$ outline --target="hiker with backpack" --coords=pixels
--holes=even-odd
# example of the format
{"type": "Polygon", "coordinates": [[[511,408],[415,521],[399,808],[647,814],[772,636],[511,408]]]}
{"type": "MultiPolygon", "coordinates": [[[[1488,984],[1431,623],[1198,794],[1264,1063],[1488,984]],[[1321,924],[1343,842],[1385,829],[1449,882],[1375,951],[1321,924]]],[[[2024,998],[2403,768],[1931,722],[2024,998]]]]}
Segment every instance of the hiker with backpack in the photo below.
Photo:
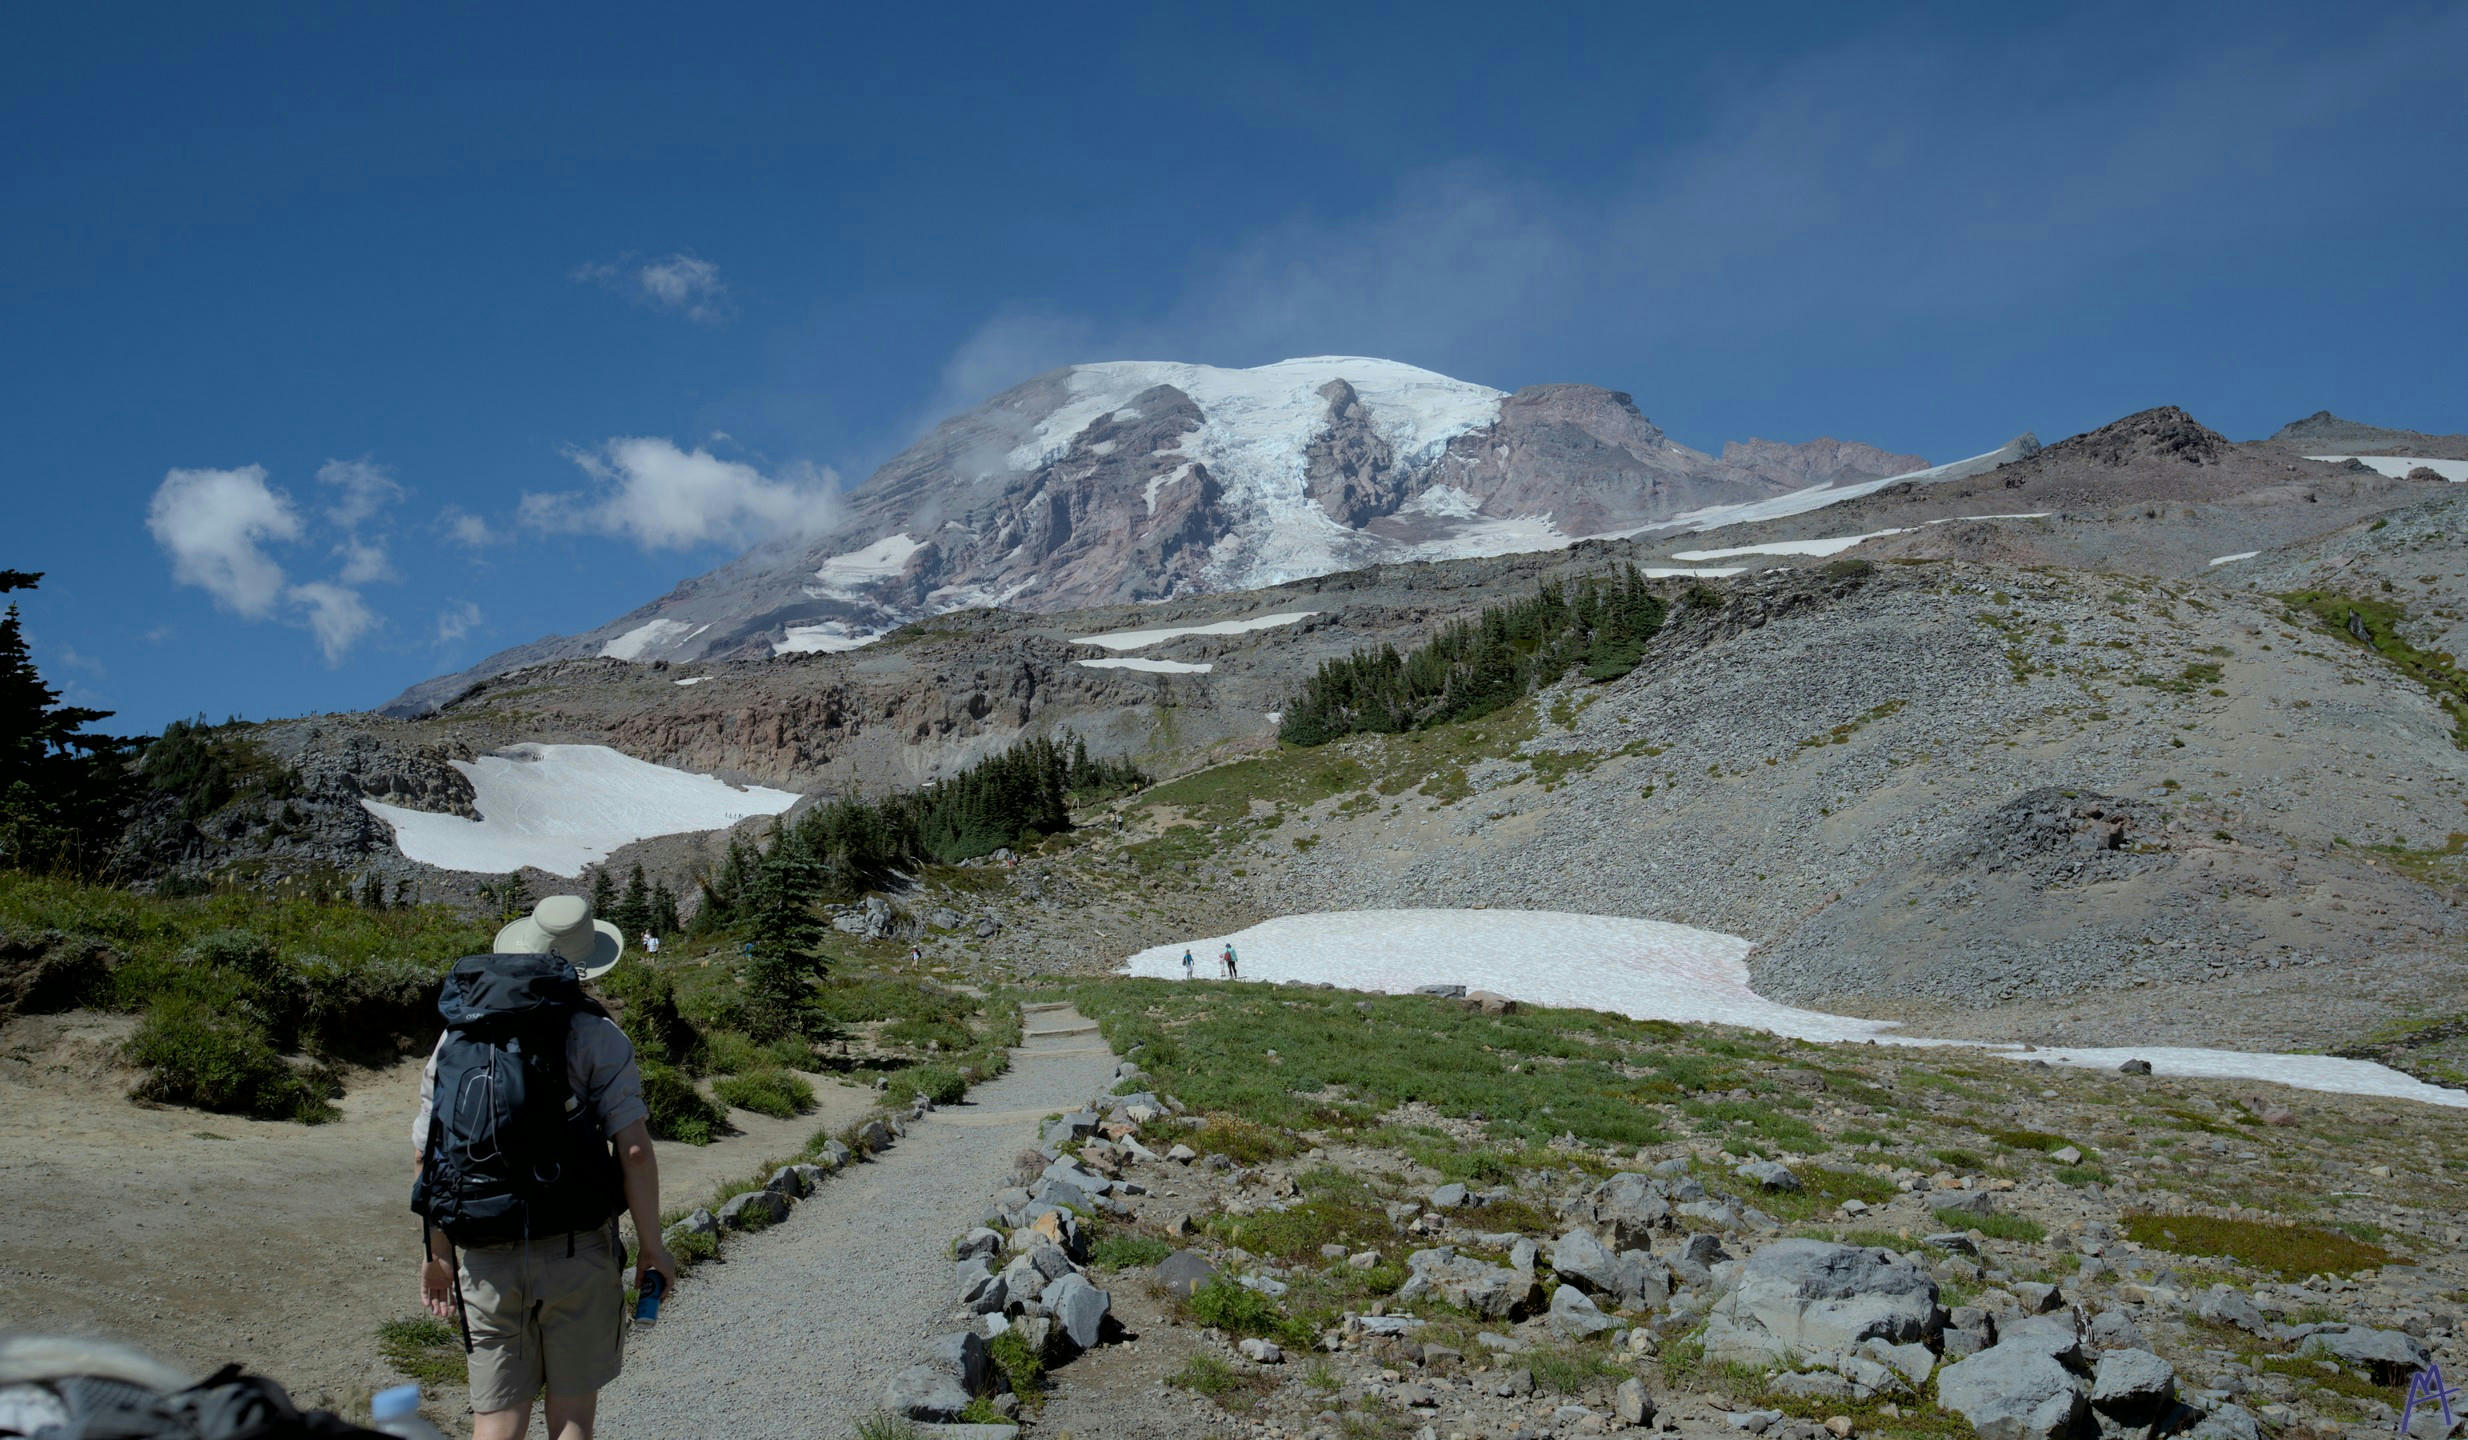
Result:
{"type": "Polygon", "coordinates": [[[498,933],[493,953],[456,962],[437,1001],[446,1028],[424,1072],[414,1139],[420,1156],[412,1198],[427,1240],[420,1287],[428,1310],[463,1329],[476,1440],[521,1440],[535,1399],[544,1392],[550,1440],[590,1440],[599,1392],[621,1370],[623,1255],[616,1216],[630,1213],[638,1240],[637,1275],[646,1289],[673,1287],[677,1271],[660,1235],[657,1168],[632,1043],[581,986],[618,962],[624,937],[577,895],[550,896],[498,933]]]}

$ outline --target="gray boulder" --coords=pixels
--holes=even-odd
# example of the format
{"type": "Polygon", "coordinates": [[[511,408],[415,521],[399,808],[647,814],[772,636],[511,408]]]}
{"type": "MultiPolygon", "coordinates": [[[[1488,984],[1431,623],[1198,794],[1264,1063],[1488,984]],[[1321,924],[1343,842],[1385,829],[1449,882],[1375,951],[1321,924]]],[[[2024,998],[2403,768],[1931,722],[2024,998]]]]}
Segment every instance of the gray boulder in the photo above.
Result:
{"type": "Polygon", "coordinates": [[[989,1259],[1000,1254],[1005,1244],[1003,1234],[991,1228],[977,1227],[968,1232],[955,1246],[955,1257],[961,1259],[980,1258],[989,1259]]]}
{"type": "Polygon", "coordinates": [[[821,1163],[828,1168],[836,1170],[847,1165],[853,1157],[850,1147],[838,1139],[833,1139],[825,1143],[818,1158],[821,1163]]]}
{"type": "Polygon", "coordinates": [[[1855,1350],[1870,1337],[1901,1344],[1927,1341],[1937,1333],[1937,1288],[1924,1269],[1883,1249],[1866,1249],[1817,1240],[1789,1239],[1765,1245],[1741,1265],[1735,1285],[1714,1305],[1703,1339],[1709,1361],[1757,1364],[1787,1363],[1802,1356],[1855,1350]]]}
{"type": "Polygon", "coordinates": [[[897,1372],[886,1385],[884,1408],[893,1415],[916,1421],[940,1422],[957,1420],[975,1397],[958,1377],[928,1364],[918,1364],[897,1372]]]}
{"type": "Polygon", "coordinates": [[[2149,1350],[2127,1348],[2108,1351],[2099,1358],[2089,1400],[2092,1407],[2102,1415],[2128,1426],[2151,1424],[2170,1411],[2176,1400],[2176,1376],[2171,1363],[2149,1350]]]}
{"type": "Polygon", "coordinates": [[[1432,1296],[1486,1318],[1519,1317],[1531,1311],[1540,1300],[1540,1288],[1533,1275],[1458,1255],[1451,1246],[1412,1252],[1408,1258],[1409,1277],[1395,1294],[1402,1303],[1426,1296],[1432,1296]]]}
{"type": "Polygon", "coordinates": [[[2414,1337],[2400,1331],[2382,1330],[2348,1324],[2325,1325],[2303,1339],[2298,1349],[2301,1354],[2332,1359],[2349,1366],[2365,1370],[2378,1384],[2393,1385],[2405,1382],[2413,1372],[2424,1367],[2431,1358],[2426,1347],[2414,1337]]]}
{"type": "Polygon", "coordinates": [[[2070,1368],[2078,1368],[2084,1364],[2084,1354],[2074,1312],[2067,1310],[2049,1314],[2015,1318],[1999,1322],[1997,1348],[2016,1348],[2044,1354],[2070,1368]]]}
{"type": "Polygon", "coordinates": [[[772,1173],[765,1183],[765,1188],[792,1198],[802,1198],[809,1193],[809,1188],[804,1178],[795,1166],[781,1166],[772,1173]]]}
{"type": "Polygon", "coordinates": [[[2196,1312],[2201,1318],[2229,1325],[2254,1335],[2270,1335],[2273,1326],[2248,1296],[2225,1285],[2214,1285],[2196,1299],[2196,1312]]]}
{"type": "Polygon", "coordinates": [[[1986,1190],[1948,1190],[1930,1192],[1926,1199],[1927,1208],[1939,1215],[1986,1215],[1996,1213],[1998,1208],[1994,1193],[1986,1190]]]}
{"type": "Polygon", "coordinates": [[[937,1336],[929,1342],[923,1363],[958,1380],[972,1396],[986,1393],[990,1376],[988,1351],[984,1340],[974,1332],[960,1331],[937,1336]]]}
{"type": "Polygon", "coordinates": [[[1046,1126],[1041,1136],[1047,1149],[1058,1149],[1063,1145],[1096,1133],[1101,1118],[1093,1111],[1084,1110],[1066,1114],[1046,1126]]]}
{"type": "Polygon", "coordinates": [[[2131,1315],[2121,1309],[2103,1310],[2088,1323],[2087,1334],[2090,1343],[2101,1349],[2147,1349],[2146,1337],[2131,1315]]]}
{"type": "Polygon", "coordinates": [[[1972,1306],[1962,1306],[1951,1309],[1941,1337],[1943,1355],[1950,1360],[1977,1353],[1995,1344],[1997,1339],[1994,1321],[1983,1308],[1972,1306]]]}
{"type": "Polygon", "coordinates": [[[1462,1208],[1468,1204],[1471,1197],[1468,1187],[1459,1183],[1451,1183],[1440,1186],[1429,1195],[1428,1200],[1432,1208],[1443,1210],[1462,1208]]]}
{"type": "Polygon", "coordinates": [[[1596,1293],[1616,1293],[1619,1288],[1619,1260],[1591,1231],[1573,1228],[1554,1242],[1550,1254],[1551,1267],[1558,1277],[1596,1293]]]}
{"type": "Polygon", "coordinates": [[[672,1241],[680,1235],[695,1235],[716,1237],[720,1229],[719,1222],[709,1209],[698,1207],[664,1232],[664,1237],[672,1241]]]}
{"type": "Polygon", "coordinates": [[[2088,1414],[2080,1379],[2062,1363],[2036,1348],[2002,1343],[1940,1369],[1937,1374],[1937,1396],[1940,1407],[1965,1417],[1984,1440],[2060,1440],[2078,1434],[2088,1414]]]}
{"type": "Polygon", "coordinates": [[[2256,1416],[2245,1408],[2231,1403],[2225,1403],[2215,1407],[2186,1433],[2187,1440],[2260,1440],[2261,1432],[2256,1416]]]}
{"type": "Polygon", "coordinates": [[[1047,1311],[1076,1349],[1087,1350],[1097,1345],[1103,1322],[1110,1310],[1110,1295],[1073,1271],[1055,1279],[1046,1287],[1043,1298],[1047,1311]]]}
{"type": "Polygon", "coordinates": [[[1615,1418],[1630,1426],[1644,1426],[1656,1417],[1656,1407],[1642,1380],[1631,1378],[1622,1382],[1613,1393],[1612,1411],[1615,1418]]]}
{"type": "Polygon", "coordinates": [[[869,1121],[858,1130],[856,1136],[860,1148],[867,1153],[880,1153],[890,1148],[894,1138],[894,1132],[889,1122],[881,1118],[869,1121]]]}
{"type": "Polygon", "coordinates": [[[1615,1322],[1603,1315],[1592,1299],[1574,1285],[1563,1285],[1553,1293],[1547,1316],[1547,1323],[1552,1331],[1566,1338],[1585,1339],[1613,1327],[1615,1322]]]}
{"type": "Polygon", "coordinates": [[[1163,1287],[1177,1296],[1188,1299],[1195,1291],[1218,1279],[1218,1271],[1200,1254],[1190,1251],[1177,1251],[1155,1266],[1154,1275],[1163,1287]]]}
{"type": "Polygon", "coordinates": [[[1660,1182],[1645,1175],[1623,1171],[1598,1184],[1585,1198],[1585,1213],[1595,1226],[1609,1231],[1613,1245],[1620,1249],[1649,1248],[1655,1231],[1672,1226],[1672,1208],[1660,1182]]]}
{"type": "Polygon", "coordinates": [[[1801,1189],[1801,1183],[1794,1173],[1777,1161],[1751,1161],[1736,1168],[1735,1175],[1770,1191],[1789,1192],[1801,1189]]]}
{"type": "Polygon", "coordinates": [[[733,1229],[758,1229],[784,1220],[790,1212],[792,1202],[785,1196],[775,1191],[763,1189],[739,1194],[723,1204],[717,1216],[719,1223],[733,1229]]]}

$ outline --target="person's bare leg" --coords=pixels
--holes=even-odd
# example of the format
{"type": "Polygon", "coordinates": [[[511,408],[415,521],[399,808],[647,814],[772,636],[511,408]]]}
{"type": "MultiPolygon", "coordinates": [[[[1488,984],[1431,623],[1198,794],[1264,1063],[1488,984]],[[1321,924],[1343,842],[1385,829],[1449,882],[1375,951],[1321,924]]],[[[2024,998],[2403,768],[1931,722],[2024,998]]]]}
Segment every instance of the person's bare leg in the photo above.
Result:
{"type": "Polygon", "coordinates": [[[578,1396],[563,1396],[552,1393],[547,1396],[545,1419],[549,1440],[591,1440],[596,1416],[596,1391],[578,1396]]]}
{"type": "Polygon", "coordinates": [[[526,1403],[516,1408],[475,1414],[473,1424],[473,1440],[522,1440],[527,1429],[530,1406],[526,1403]]]}

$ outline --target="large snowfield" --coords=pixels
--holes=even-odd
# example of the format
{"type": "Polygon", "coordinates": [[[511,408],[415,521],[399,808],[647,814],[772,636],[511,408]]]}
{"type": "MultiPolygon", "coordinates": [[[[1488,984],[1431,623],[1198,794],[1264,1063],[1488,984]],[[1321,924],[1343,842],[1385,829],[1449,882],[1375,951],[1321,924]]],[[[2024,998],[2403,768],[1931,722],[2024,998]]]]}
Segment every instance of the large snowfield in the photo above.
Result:
{"type": "Polygon", "coordinates": [[[1072,662],[1079,666],[1096,669],[1120,669],[1165,674],[1186,674],[1209,673],[1213,668],[1213,662],[1187,662],[1140,657],[1108,657],[1095,659],[1082,659],[1072,662]]]}
{"type": "MultiPolygon", "coordinates": [[[[1929,1046],[1973,1043],[1900,1035],[1894,1022],[1837,1016],[1770,1002],[1752,992],[1746,958],[1753,944],[1739,937],[1665,922],[1559,912],[1425,909],[1337,912],[1279,917],[1234,934],[1144,950],[1123,962],[1130,975],[1181,980],[1184,950],[1198,956],[1200,977],[1216,974],[1216,955],[1229,939],[1237,951],[1239,976],[1246,981],[1320,983],[1369,992],[1406,993],[1424,985],[1447,984],[1494,992],[1532,1004],[1599,1009],[1642,1019],[1746,1027],[1809,1041],[1929,1046]]],[[[2165,1047],[2134,1049],[1988,1047],[1994,1054],[2111,1071],[2129,1057],[2147,1060],[2156,1074],[2249,1079],[2332,1093],[2374,1095],[2468,1109],[2468,1093],[2432,1086],[2375,1063],[2331,1057],[2165,1047]]]]}
{"type": "Polygon", "coordinates": [[[499,874],[530,866],[560,876],[576,876],[623,845],[656,836],[721,829],[749,816],[782,814],[801,796],[760,786],[734,787],[716,778],[656,765],[598,745],[521,745],[471,762],[451,761],[473,784],[479,821],[362,799],[366,809],[393,827],[397,846],[407,858],[444,869],[499,874]]]}

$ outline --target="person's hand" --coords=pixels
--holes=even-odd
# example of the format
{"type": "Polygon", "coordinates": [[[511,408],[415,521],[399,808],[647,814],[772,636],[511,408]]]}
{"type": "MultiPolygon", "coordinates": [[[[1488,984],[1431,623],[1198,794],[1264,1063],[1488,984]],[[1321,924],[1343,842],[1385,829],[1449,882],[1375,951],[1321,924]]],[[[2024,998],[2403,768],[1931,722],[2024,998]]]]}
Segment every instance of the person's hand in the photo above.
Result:
{"type": "Polygon", "coordinates": [[[662,1275],[665,1286],[664,1294],[674,1294],[677,1282],[677,1264],[660,1236],[653,1234],[642,1239],[637,1260],[638,1283],[642,1274],[656,1271],[662,1275]]]}
{"type": "Polygon", "coordinates": [[[423,1262],[421,1273],[421,1290],[423,1303],[428,1312],[440,1319],[452,1319],[455,1315],[453,1296],[454,1280],[451,1261],[432,1258],[423,1262]]]}

